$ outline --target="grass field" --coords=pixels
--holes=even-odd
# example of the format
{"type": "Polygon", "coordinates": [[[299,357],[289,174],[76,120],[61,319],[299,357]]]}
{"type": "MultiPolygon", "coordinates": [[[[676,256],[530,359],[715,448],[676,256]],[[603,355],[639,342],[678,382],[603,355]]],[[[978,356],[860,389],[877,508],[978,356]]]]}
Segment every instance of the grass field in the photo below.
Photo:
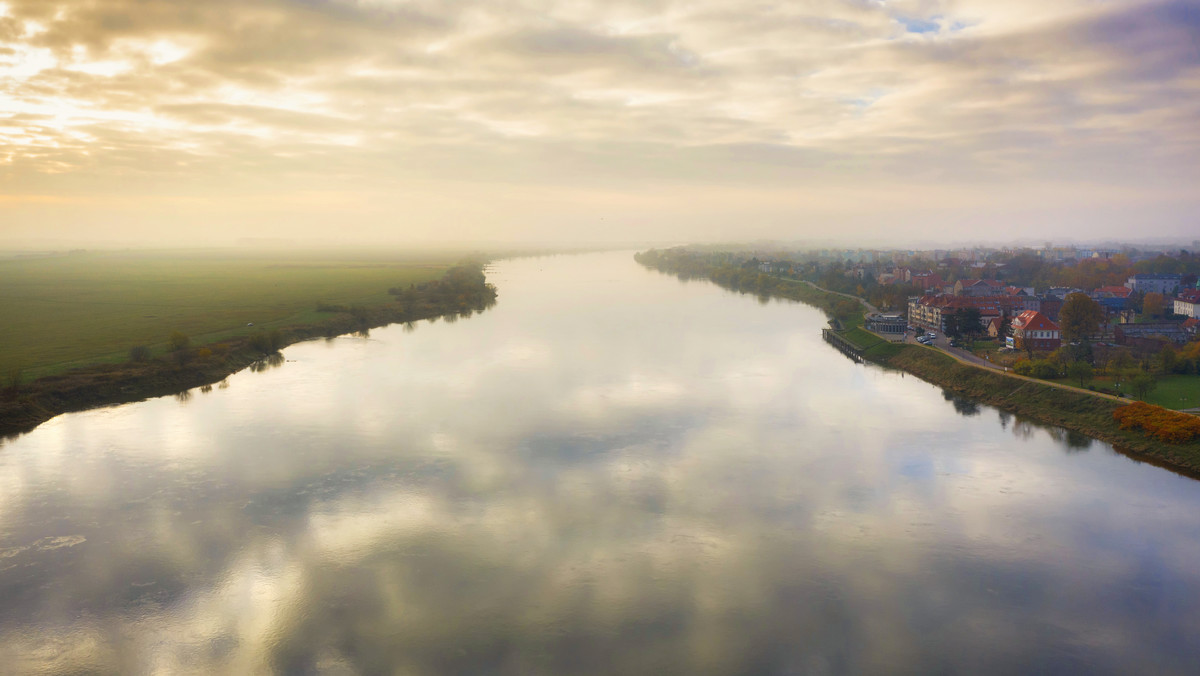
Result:
{"type": "Polygon", "coordinates": [[[190,335],[194,346],[263,328],[311,322],[325,316],[315,310],[317,303],[373,305],[389,302],[388,288],[438,278],[459,257],[451,254],[317,253],[299,252],[276,254],[224,251],[174,252],[86,252],[45,257],[0,260],[0,370],[21,369],[26,380],[87,363],[124,360],[133,345],[148,345],[157,353],[163,350],[168,336],[175,330],[190,335]]]}
{"type": "MultiPolygon", "coordinates": [[[[1156,388],[1143,400],[1148,403],[1176,410],[1200,407],[1200,376],[1172,374],[1156,376],[1156,388]]],[[[1092,379],[1088,384],[1097,388],[1115,389],[1113,378],[1105,376],[1092,379]]],[[[1128,383],[1119,389],[1128,390],[1128,383]]],[[[1077,386],[1077,381],[1070,383],[1077,386]]],[[[1128,392],[1132,399],[1132,391],[1128,392]]]]}

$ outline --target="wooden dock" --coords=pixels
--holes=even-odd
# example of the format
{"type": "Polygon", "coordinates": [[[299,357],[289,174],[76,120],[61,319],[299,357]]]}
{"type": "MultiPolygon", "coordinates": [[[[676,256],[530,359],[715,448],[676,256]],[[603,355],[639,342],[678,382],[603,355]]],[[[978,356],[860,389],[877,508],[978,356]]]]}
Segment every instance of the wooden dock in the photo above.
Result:
{"type": "Polygon", "coordinates": [[[862,350],[857,347],[838,332],[830,328],[822,328],[822,335],[824,340],[852,359],[857,362],[863,362],[862,350]]]}

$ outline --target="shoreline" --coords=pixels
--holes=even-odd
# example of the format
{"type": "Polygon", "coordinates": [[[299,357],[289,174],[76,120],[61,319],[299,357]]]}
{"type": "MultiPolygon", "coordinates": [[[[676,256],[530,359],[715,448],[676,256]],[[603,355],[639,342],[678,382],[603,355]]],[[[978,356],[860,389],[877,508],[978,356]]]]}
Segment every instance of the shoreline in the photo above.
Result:
{"type": "Polygon", "coordinates": [[[194,388],[214,385],[255,364],[270,364],[285,347],[309,340],[351,334],[391,325],[452,316],[465,318],[494,306],[497,290],[487,282],[481,265],[452,267],[441,279],[396,293],[389,305],[370,308],[331,308],[329,318],[317,323],[296,325],[192,347],[146,361],[84,366],[59,374],[46,376],[17,387],[0,390],[0,439],[21,436],[58,415],[178,394],[194,388]]]}
{"type": "MultiPolygon", "coordinates": [[[[1122,402],[1088,392],[993,371],[961,362],[950,355],[924,346],[890,342],[853,326],[849,331],[834,330],[839,336],[858,331],[879,339],[876,344],[861,347],[858,355],[861,360],[881,367],[903,371],[955,394],[1037,422],[1067,429],[1111,445],[1115,450],[1136,461],[1149,463],[1200,480],[1200,438],[1179,444],[1169,444],[1134,429],[1122,429],[1112,414],[1115,410],[1134,401],[1122,402]]],[[[845,322],[846,308],[842,305],[852,297],[823,289],[809,282],[762,275],[714,275],[712,267],[694,259],[678,266],[660,256],[653,258],[640,253],[634,258],[645,267],[675,276],[704,279],[738,292],[797,301],[823,310],[832,322],[845,322]]],[[[863,300],[855,298],[861,309],[863,300]]]]}

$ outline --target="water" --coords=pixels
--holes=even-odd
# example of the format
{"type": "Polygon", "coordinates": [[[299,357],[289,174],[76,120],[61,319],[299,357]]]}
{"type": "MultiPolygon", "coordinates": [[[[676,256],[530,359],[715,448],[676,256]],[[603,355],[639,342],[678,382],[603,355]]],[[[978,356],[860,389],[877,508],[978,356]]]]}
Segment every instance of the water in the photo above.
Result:
{"type": "Polygon", "coordinates": [[[39,674],[312,673],[483,674],[1196,673],[1200,647],[1200,483],[1118,455],[1108,446],[955,399],[914,377],[853,363],[820,340],[821,313],[802,305],[771,303],[643,270],[625,253],[501,261],[489,274],[501,291],[497,307],[476,317],[291,346],[280,366],[239,374],[209,391],[60,417],[0,447],[0,672],[39,674]]]}

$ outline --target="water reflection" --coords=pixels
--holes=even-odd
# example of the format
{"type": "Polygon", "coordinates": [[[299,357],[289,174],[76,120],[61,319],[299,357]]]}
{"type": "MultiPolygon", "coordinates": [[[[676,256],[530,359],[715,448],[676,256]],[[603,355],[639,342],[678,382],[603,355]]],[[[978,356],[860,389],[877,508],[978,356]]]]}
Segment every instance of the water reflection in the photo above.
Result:
{"type": "Polygon", "coordinates": [[[981,415],[917,379],[845,361],[820,341],[821,314],[799,305],[768,303],[643,272],[625,255],[505,261],[492,274],[506,302],[467,321],[378,329],[365,341],[350,337],[289,347],[289,368],[232,376],[235,385],[179,406],[169,399],[57,418],[0,453],[0,661],[19,673],[929,673],[1191,673],[1197,656],[1199,515],[1196,483],[1110,453],[1062,454],[1068,436],[1014,417],[981,415]]]}

